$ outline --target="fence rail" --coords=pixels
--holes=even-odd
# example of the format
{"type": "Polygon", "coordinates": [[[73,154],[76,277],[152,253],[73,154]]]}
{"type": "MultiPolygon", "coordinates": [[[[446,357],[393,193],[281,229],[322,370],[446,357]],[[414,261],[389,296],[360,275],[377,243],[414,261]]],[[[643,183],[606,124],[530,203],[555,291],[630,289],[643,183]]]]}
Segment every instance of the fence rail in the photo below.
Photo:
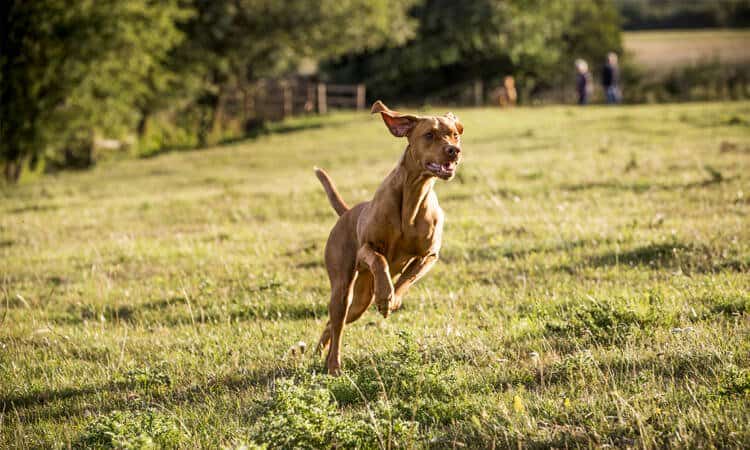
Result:
{"type": "Polygon", "coordinates": [[[281,120],[290,116],[309,113],[325,114],[332,109],[350,109],[363,110],[366,105],[366,87],[362,84],[347,85],[319,83],[302,80],[265,80],[249,86],[237,87],[226,91],[221,100],[222,107],[221,118],[222,125],[230,126],[239,122],[247,124],[269,121],[281,120]]]}

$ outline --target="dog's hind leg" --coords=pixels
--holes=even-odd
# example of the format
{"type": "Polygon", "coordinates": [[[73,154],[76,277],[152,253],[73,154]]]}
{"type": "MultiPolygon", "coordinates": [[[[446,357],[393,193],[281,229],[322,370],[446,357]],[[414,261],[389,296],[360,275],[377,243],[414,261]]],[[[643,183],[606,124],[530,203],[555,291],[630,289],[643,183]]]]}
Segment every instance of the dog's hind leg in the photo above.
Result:
{"type": "Polygon", "coordinates": [[[325,261],[331,287],[331,295],[329,305],[329,320],[318,344],[320,350],[324,349],[326,345],[330,343],[326,364],[330,375],[339,375],[341,366],[340,351],[343,330],[348,310],[352,299],[353,289],[357,275],[355,267],[357,250],[356,242],[348,239],[348,231],[342,218],[336,225],[329,236],[325,252],[325,261]]]}
{"type": "MultiPolygon", "coordinates": [[[[348,308],[345,323],[348,324],[358,320],[371,304],[373,300],[373,279],[372,274],[368,271],[362,271],[358,273],[354,285],[352,299],[348,308]]],[[[315,351],[321,355],[326,349],[330,343],[331,339],[331,325],[328,320],[315,351]]]]}
{"type": "Polygon", "coordinates": [[[336,280],[332,280],[332,287],[331,298],[329,306],[329,323],[320,340],[326,337],[326,332],[330,331],[330,346],[327,359],[327,367],[329,375],[339,375],[341,366],[340,349],[342,340],[343,330],[347,314],[352,298],[354,285],[356,276],[356,272],[353,270],[348,274],[344,274],[336,280]]]}

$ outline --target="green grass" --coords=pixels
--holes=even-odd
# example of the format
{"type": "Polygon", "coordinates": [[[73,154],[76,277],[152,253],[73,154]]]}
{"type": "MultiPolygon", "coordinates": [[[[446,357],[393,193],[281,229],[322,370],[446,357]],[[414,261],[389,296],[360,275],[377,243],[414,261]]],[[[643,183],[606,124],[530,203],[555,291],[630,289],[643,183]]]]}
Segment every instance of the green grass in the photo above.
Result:
{"type": "Polygon", "coordinates": [[[696,63],[711,61],[715,59],[728,64],[743,64],[750,63],[750,53],[747,48],[750,43],[750,30],[675,30],[653,31],[632,31],[623,33],[624,47],[633,55],[635,62],[651,70],[660,71],[668,71],[680,66],[684,66],[696,63]]]}
{"type": "Polygon", "coordinates": [[[447,220],[441,261],[405,298],[403,309],[385,321],[373,310],[344,331],[344,377],[328,378],[318,357],[291,351],[300,340],[312,349],[326,321],[328,285],[322,261],[323,246],[335,217],[312,171],[313,164],[327,168],[350,204],[368,198],[399,156],[405,143],[391,138],[377,117],[353,113],[290,121],[276,127],[276,133],[222,147],[102,163],[93,171],[61,174],[0,190],[0,288],[0,448],[68,447],[218,447],[275,443],[279,446],[532,448],[563,447],[750,447],[750,103],[604,108],[477,109],[456,111],[465,124],[465,160],[455,181],[436,185],[447,220]]]}

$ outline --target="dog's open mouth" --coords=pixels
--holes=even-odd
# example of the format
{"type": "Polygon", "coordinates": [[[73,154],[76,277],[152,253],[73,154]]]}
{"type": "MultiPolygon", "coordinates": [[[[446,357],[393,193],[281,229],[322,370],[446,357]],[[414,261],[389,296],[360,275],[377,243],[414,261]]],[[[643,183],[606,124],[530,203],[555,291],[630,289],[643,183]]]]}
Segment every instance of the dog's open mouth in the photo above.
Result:
{"type": "Polygon", "coordinates": [[[426,163],[426,168],[440,178],[447,179],[452,177],[455,173],[457,166],[457,162],[453,161],[454,162],[448,162],[441,164],[432,162],[426,163]]]}

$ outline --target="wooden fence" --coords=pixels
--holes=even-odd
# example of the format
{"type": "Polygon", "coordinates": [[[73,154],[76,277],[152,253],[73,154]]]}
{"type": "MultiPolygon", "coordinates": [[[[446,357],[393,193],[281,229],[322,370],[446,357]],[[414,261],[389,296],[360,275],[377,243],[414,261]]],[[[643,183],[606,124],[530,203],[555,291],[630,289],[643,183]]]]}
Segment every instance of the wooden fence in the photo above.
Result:
{"type": "Polygon", "coordinates": [[[336,109],[350,109],[363,110],[366,106],[366,90],[363,84],[351,85],[319,83],[303,80],[265,80],[255,84],[227,90],[222,97],[221,126],[226,129],[241,124],[249,124],[267,121],[276,121],[295,115],[315,113],[323,114],[336,109]]]}
{"type": "Polygon", "coordinates": [[[334,108],[350,109],[353,108],[359,110],[365,109],[365,86],[361,84],[355,85],[325,84],[318,84],[318,113],[326,113],[329,107],[334,108]]]}

